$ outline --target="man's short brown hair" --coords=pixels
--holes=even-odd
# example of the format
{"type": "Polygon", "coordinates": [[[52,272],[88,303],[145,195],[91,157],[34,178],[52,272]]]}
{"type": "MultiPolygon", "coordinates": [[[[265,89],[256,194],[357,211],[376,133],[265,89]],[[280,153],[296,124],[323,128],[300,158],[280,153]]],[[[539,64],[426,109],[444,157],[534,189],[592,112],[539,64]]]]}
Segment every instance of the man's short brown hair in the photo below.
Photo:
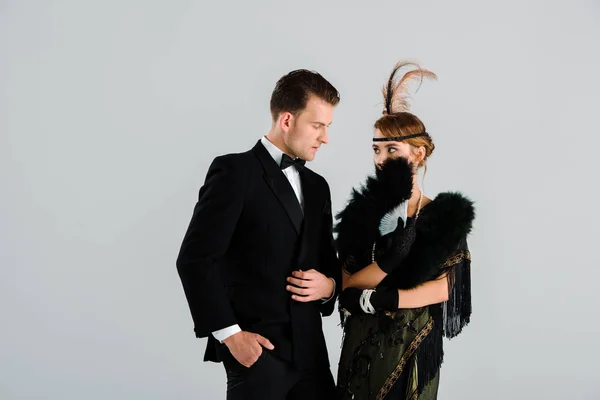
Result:
{"type": "Polygon", "coordinates": [[[316,72],[303,69],[299,69],[291,72],[279,79],[273,91],[270,102],[270,109],[274,122],[281,112],[287,112],[296,115],[305,108],[311,94],[321,99],[334,106],[338,104],[340,100],[340,95],[335,87],[318,73],[316,72]]]}

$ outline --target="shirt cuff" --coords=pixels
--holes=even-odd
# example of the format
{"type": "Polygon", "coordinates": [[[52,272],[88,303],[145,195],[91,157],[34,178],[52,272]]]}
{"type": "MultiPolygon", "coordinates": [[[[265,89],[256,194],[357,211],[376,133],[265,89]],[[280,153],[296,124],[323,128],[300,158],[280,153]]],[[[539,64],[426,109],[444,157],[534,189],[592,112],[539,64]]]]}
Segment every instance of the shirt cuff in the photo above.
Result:
{"type": "Polygon", "coordinates": [[[236,333],[241,332],[241,331],[240,327],[236,324],[216,331],[212,333],[214,337],[222,343],[223,341],[224,340],[236,333]]]}
{"type": "Polygon", "coordinates": [[[335,297],[336,289],[336,283],[335,279],[334,279],[330,277],[328,278],[331,279],[333,283],[333,288],[332,295],[327,299],[322,299],[322,302],[323,304],[326,303],[331,300],[335,297]]]}

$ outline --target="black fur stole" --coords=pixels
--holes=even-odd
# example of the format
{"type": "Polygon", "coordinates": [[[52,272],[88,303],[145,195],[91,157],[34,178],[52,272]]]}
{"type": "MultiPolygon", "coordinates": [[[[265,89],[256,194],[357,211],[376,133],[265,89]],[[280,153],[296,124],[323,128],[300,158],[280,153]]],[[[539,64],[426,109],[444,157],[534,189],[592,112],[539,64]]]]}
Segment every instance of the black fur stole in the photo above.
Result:
{"type": "MultiPolygon", "coordinates": [[[[359,189],[353,189],[347,206],[336,215],[337,222],[335,229],[337,236],[336,243],[340,258],[348,272],[353,273],[363,268],[371,263],[371,251],[374,241],[379,238],[379,224],[382,217],[400,203],[410,198],[413,178],[412,167],[404,158],[397,158],[386,162],[382,168],[376,171],[376,176],[368,177],[365,184],[359,189]]],[[[440,194],[430,203],[423,208],[416,222],[416,239],[409,254],[400,267],[395,270],[382,281],[380,285],[402,289],[411,289],[442,274],[446,260],[460,250],[472,228],[475,213],[473,202],[459,193],[447,192],[440,194]]]]}

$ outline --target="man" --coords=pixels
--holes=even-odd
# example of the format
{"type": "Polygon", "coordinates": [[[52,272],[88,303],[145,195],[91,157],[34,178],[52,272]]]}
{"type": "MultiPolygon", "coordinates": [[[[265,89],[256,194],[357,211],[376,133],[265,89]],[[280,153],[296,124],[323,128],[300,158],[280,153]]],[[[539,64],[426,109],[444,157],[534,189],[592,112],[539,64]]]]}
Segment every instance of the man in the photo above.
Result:
{"type": "Polygon", "coordinates": [[[227,376],[227,396],[228,400],[247,399],[332,399],[335,390],[322,329],[321,315],[327,316],[333,312],[336,295],[341,287],[340,269],[333,243],[331,206],[329,186],[323,178],[306,167],[304,162],[313,160],[319,147],[328,142],[328,130],[339,95],[336,89],[317,72],[298,70],[281,77],[272,94],[270,105],[273,122],[270,131],[248,152],[216,157],[210,166],[177,260],[177,267],[194,322],[196,337],[209,337],[204,361],[223,362],[227,376]]]}

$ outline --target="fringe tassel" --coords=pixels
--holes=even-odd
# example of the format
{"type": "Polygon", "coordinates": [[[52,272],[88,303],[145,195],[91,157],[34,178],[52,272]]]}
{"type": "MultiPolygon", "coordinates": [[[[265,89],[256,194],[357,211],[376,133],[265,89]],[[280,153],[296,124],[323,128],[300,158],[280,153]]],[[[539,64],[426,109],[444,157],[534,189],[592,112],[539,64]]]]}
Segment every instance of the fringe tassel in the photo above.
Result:
{"type": "Polygon", "coordinates": [[[471,290],[470,261],[467,251],[462,261],[458,264],[448,273],[449,299],[443,303],[443,332],[444,336],[450,339],[456,337],[469,322],[472,310],[471,299],[471,290]]]}
{"type": "Polygon", "coordinates": [[[422,342],[417,352],[417,392],[420,395],[427,384],[436,376],[443,361],[444,353],[443,349],[442,334],[443,327],[442,320],[442,310],[440,305],[433,305],[429,307],[431,315],[433,319],[433,329],[422,342]]]}
{"type": "Polygon", "coordinates": [[[444,356],[443,347],[443,337],[452,338],[458,335],[469,322],[472,310],[471,299],[470,256],[466,243],[463,243],[463,249],[447,267],[449,297],[446,302],[429,306],[429,310],[434,322],[433,329],[420,345],[417,354],[417,391],[420,395],[428,383],[435,377],[442,365],[444,356]]]}

